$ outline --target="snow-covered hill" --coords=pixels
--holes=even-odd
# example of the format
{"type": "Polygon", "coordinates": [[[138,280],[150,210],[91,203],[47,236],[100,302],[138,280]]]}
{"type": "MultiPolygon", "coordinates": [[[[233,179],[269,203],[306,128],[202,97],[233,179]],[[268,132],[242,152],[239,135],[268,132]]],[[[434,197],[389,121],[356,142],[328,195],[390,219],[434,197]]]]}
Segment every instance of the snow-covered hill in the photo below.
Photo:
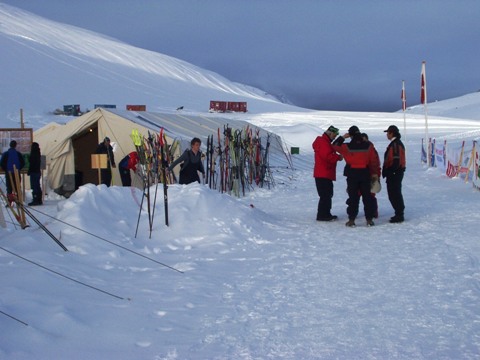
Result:
{"type": "MultiPolygon", "coordinates": [[[[25,125],[35,128],[59,119],[51,115],[54,110],[69,104],[80,104],[83,111],[93,108],[95,104],[114,104],[122,110],[128,104],[146,104],[149,111],[168,112],[183,106],[185,111],[207,112],[210,100],[248,101],[249,113],[253,114],[269,112],[306,111],[302,109],[282,103],[262,90],[232,82],[222,76],[177,59],[161,54],[134,47],[114,39],[76,27],[51,21],[11,6],[0,3],[0,62],[2,66],[2,85],[0,89],[0,120],[3,127],[15,127],[19,125],[20,109],[24,110],[25,125]]],[[[429,107],[429,114],[436,116],[480,119],[480,93],[473,93],[457,99],[431,103],[429,107]]],[[[423,114],[423,106],[412,106],[408,108],[408,114],[423,114]]]]}
{"type": "MultiPolygon", "coordinates": [[[[427,105],[427,114],[432,116],[452,118],[475,119],[480,119],[480,92],[474,92],[476,93],[467,94],[460,97],[439,101],[432,102],[427,105]]],[[[421,104],[413,106],[407,108],[407,114],[425,114],[425,109],[424,105],[421,104]]]]}
{"type": "Polygon", "coordinates": [[[217,74],[168,56],[134,47],[116,40],[72,26],[51,21],[13,7],[0,3],[0,62],[2,66],[2,85],[0,89],[0,118],[4,127],[12,127],[19,122],[19,109],[23,108],[27,125],[35,119],[46,119],[41,122],[46,123],[52,120],[48,113],[69,104],[80,104],[83,111],[93,108],[95,104],[115,104],[123,110],[127,104],[146,104],[149,111],[171,111],[183,105],[186,111],[208,111],[210,100],[247,101],[250,113],[271,111],[272,107],[280,111],[287,111],[295,108],[284,104],[258,89],[232,82],[217,74]]]}

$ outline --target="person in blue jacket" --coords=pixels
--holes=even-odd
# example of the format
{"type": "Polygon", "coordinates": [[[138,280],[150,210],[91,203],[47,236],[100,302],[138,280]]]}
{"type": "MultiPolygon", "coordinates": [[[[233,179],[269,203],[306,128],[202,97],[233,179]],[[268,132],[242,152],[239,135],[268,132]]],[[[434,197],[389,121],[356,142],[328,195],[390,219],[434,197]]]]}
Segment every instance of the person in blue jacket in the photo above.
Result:
{"type": "Polygon", "coordinates": [[[1,168],[5,171],[6,185],[7,195],[8,195],[21,190],[15,188],[15,180],[14,169],[19,171],[25,166],[25,162],[23,156],[20,152],[16,150],[17,143],[15,140],[11,140],[10,147],[7,151],[3,153],[0,160],[0,164],[1,168]]]}

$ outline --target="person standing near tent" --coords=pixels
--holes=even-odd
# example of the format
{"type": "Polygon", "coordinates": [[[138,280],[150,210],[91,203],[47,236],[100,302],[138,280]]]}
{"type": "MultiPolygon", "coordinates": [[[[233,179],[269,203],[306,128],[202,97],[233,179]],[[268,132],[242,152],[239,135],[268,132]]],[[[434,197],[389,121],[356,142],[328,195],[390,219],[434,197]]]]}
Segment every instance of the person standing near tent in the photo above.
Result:
{"type": "Polygon", "coordinates": [[[347,165],[344,173],[347,177],[347,191],[348,195],[347,206],[348,221],[345,225],[349,227],[355,227],[355,220],[358,214],[360,197],[362,197],[367,226],[374,226],[373,218],[375,214],[374,203],[371,196],[371,177],[377,170],[379,166],[378,158],[376,157],[374,148],[370,142],[364,142],[358,126],[351,126],[346,134],[338,138],[332,147],[338,152],[343,155],[347,165]],[[345,138],[351,138],[350,143],[344,143],[345,138]]]}
{"type": "Polygon", "coordinates": [[[110,137],[105,137],[104,141],[97,145],[96,154],[107,154],[107,169],[101,169],[101,180],[102,184],[104,184],[109,187],[112,181],[112,172],[111,168],[116,168],[114,157],[113,148],[110,144],[110,137]]]}
{"type": "Polygon", "coordinates": [[[43,204],[42,197],[42,191],[40,183],[41,173],[41,153],[39,145],[37,142],[32,142],[29,160],[29,168],[27,174],[30,178],[30,186],[32,190],[32,196],[33,200],[28,204],[29,206],[42,205],[43,204]]]}
{"type": "Polygon", "coordinates": [[[337,162],[343,159],[342,155],[337,154],[331,143],[335,139],[339,132],[338,128],[331,126],[323,133],[323,135],[316,138],[312,145],[315,154],[314,173],[315,183],[319,199],[317,210],[317,221],[332,221],[337,219],[337,216],[331,214],[332,200],[334,192],[334,188],[333,183],[336,179],[336,170],[337,162]]]}
{"type": "Polygon", "coordinates": [[[201,144],[201,140],[195,137],[191,141],[191,149],[185,150],[183,154],[170,165],[167,169],[168,172],[172,171],[175,166],[183,162],[180,172],[179,180],[179,184],[189,184],[196,181],[200,182],[198,171],[205,175],[204,167],[202,161],[202,155],[200,149],[201,144]]]}
{"type": "Polygon", "coordinates": [[[391,125],[385,130],[387,137],[390,142],[384,155],[384,162],[382,172],[382,176],[386,179],[388,198],[394,210],[395,214],[389,221],[392,223],[400,223],[404,221],[404,211],[405,207],[402,192],[402,183],[406,166],[405,147],[401,140],[401,135],[397,126],[391,125]]]}
{"type": "Polygon", "coordinates": [[[19,171],[25,166],[25,162],[23,156],[20,152],[16,150],[17,143],[15,140],[11,140],[10,147],[7,151],[2,154],[0,161],[0,166],[5,172],[7,196],[9,196],[10,201],[13,192],[21,191],[21,189],[16,189],[15,182],[15,178],[14,169],[19,171]]]}
{"type": "Polygon", "coordinates": [[[131,177],[130,170],[132,170],[136,173],[136,167],[139,159],[138,158],[138,154],[135,150],[122,159],[119,164],[119,171],[122,183],[122,186],[126,187],[131,186],[132,181],[131,177]]]}

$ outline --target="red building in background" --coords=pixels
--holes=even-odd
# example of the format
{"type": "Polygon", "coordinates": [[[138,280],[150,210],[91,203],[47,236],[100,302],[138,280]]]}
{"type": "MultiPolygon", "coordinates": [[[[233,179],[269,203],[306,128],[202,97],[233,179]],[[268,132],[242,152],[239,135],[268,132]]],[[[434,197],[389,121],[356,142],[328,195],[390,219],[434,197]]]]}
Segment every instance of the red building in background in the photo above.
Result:
{"type": "Polygon", "coordinates": [[[146,111],[146,105],[126,105],[126,110],[131,111],[146,111]]]}
{"type": "Polygon", "coordinates": [[[247,102],[238,102],[216,101],[210,101],[210,106],[209,111],[212,112],[247,112],[247,102]]]}

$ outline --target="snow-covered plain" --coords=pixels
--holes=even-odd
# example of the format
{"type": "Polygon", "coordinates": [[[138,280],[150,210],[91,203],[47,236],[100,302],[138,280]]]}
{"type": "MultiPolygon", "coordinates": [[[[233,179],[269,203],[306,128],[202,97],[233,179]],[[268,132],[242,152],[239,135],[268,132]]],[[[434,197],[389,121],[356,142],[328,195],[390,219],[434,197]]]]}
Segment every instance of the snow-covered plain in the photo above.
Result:
{"type": "MultiPolygon", "coordinates": [[[[140,189],[84,185],[67,200],[48,193],[44,206],[30,209],[68,249],[66,253],[35,224],[22,231],[7,217],[7,229],[0,228],[0,359],[10,359],[477,359],[480,355],[480,246],[478,235],[480,192],[461,180],[448,178],[437,169],[420,164],[420,145],[424,130],[424,116],[407,113],[407,133],[403,133],[403,114],[363,113],[288,111],[273,101],[268,111],[247,114],[241,117],[283,136],[290,146],[300,146],[300,154],[294,156],[295,171],[274,169],[276,187],[258,189],[238,199],[198,184],[169,186],[170,227],[164,226],[162,197],[157,198],[153,230],[150,238],[146,214],[143,210],[136,239],[135,232],[142,194],[140,189]],[[311,143],[330,123],[345,131],[354,124],[369,134],[381,155],[388,144],[383,130],[395,123],[402,131],[407,148],[407,170],[404,183],[407,222],[389,225],[388,220],[393,214],[384,190],[378,195],[380,214],[375,226],[366,228],[361,210],[356,228],[346,228],[346,184],[342,175],[343,164],[339,164],[332,212],[340,217],[337,222],[323,223],[315,222],[317,196],[312,176],[313,158],[311,143]]],[[[429,135],[452,141],[477,139],[480,133],[479,107],[461,113],[462,119],[429,116],[429,135]]],[[[50,120],[38,101],[29,120],[31,127],[38,128],[50,120]]],[[[450,111],[465,106],[459,97],[450,111]]],[[[55,97],[54,87],[41,97],[55,97]]],[[[190,93],[200,92],[195,84],[190,93]]]]}

